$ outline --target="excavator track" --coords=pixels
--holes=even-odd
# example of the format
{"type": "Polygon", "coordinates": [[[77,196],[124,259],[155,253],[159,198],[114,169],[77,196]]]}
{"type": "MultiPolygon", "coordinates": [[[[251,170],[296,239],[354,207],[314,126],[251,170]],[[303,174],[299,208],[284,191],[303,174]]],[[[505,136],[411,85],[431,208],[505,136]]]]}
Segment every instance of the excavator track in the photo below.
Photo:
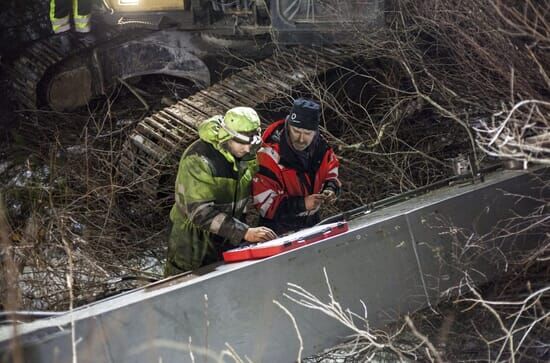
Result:
{"type": "Polygon", "coordinates": [[[41,82],[47,75],[49,70],[65,60],[87,49],[92,48],[101,42],[111,39],[119,33],[114,30],[103,33],[100,39],[89,35],[84,36],[71,32],[67,32],[34,41],[13,59],[4,66],[4,71],[11,87],[13,91],[11,95],[12,99],[22,108],[32,110],[36,109],[40,102],[39,95],[41,82]]]}
{"type": "Polygon", "coordinates": [[[124,144],[120,164],[120,171],[128,183],[137,184],[139,190],[143,191],[151,201],[157,201],[160,192],[168,195],[169,190],[162,190],[163,186],[171,189],[172,185],[163,185],[167,177],[175,174],[178,159],[185,148],[198,137],[197,128],[200,123],[211,116],[224,113],[229,108],[240,106],[254,107],[258,105],[288,94],[303,81],[325,73],[350,58],[350,52],[340,48],[323,48],[315,49],[298,47],[278,51],[271,57],[248,67],[197,93],[147,117],[138,124],[124,144]]]}
{"type": "Polygon", "coordinates": [[[10,64],[6,68],[6,72],[10,80],[14,93],[12,96],[21,107],[28,109],[36,109],[38,98],[37,91],[40,83],[49,68],[73,54],[86,48],[87,44],[79,40],[75,34],[67,33],[35,41],[28,47],[10,64]]]}

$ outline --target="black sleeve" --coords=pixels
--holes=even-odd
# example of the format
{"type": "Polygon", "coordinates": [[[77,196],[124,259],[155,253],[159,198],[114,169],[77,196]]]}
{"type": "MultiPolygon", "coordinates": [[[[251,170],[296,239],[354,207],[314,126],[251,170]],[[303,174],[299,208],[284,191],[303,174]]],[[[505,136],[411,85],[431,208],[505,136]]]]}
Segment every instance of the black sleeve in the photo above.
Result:
{"type": "Polygon", "coordinates": [[[297,216],[298,214],[306,211],[305,204],[305,199],[301,195],[297,197],[288,197],[283,200],[278,207],[276,212],[275,219],[280,220],[286,220],[291,219],[297,216]]]}
{"type": "Polygon", "coordinates": [[[341,191],[341,188],[336,181],[332,180],[327,180],[324,185],[323,190],[331,190],[337,195],[335,196],[339,196],[341,191]]]}

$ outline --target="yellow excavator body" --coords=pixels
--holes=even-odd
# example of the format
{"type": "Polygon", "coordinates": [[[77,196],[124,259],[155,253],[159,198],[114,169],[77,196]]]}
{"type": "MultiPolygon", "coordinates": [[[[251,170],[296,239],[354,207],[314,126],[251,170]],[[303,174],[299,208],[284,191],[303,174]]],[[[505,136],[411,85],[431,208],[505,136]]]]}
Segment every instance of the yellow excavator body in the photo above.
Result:
{"type": "Polygon", "coordinates": [[[185,10],[188,0],[105,0],[108,4],[114,11],[119,12],[145,12],[160,11],[185,10]]]}

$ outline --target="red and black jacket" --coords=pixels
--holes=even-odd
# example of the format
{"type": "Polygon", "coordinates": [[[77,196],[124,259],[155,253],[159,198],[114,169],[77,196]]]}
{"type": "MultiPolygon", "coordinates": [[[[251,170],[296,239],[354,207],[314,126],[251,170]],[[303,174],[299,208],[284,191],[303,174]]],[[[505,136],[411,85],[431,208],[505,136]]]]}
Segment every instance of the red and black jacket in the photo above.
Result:
{"type": "Polygon", "coordinates": [[[338,194],[340,190],[340,183],[338,179],[339,160],[323,138],[318,134],[310,146],[303,152],[296,152],[292,147],[288,139],[285,120],[279,120],[268,127],[262,136],[264,145],[258,152],[259,171],[253,179],[252,190],[255,206],[260,211],[261,225],[269,227],[279,234],[312,226],[320,220],[318,210],[306,211],[304,197],[312,194],[319,193],[326,189],[331,189],[338,194]]]}

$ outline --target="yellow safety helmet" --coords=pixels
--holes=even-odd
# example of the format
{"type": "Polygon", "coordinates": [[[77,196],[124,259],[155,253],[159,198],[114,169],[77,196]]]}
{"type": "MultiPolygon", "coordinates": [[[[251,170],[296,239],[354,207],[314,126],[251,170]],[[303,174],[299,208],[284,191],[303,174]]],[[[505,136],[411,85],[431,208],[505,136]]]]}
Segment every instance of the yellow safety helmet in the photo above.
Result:
{"type": "Polygon", "coordinates": [[[219,122],[222,129],[219,132],[220,139],[232,139],[238,142],[248,144],[261,144],[261,136],[260,119],[256,111],[249,107],[236,107],[227,111],[224,117],[219,119],[219,122]]]}

